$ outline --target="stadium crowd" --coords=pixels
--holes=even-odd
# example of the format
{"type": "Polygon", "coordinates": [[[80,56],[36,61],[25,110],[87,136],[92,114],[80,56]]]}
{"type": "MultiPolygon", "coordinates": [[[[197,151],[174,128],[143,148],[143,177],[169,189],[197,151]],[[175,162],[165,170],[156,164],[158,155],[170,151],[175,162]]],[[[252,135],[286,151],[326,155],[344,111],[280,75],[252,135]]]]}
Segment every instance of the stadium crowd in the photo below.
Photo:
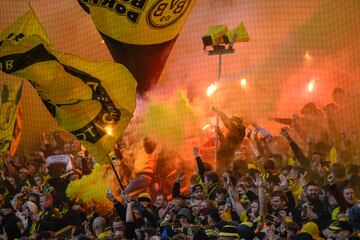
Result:
{"type": "MultiPolygon", "coordinates": [[[[322,109],[311,103],[304,106],[300,115],[296,115],[291,119],[272,119],[289,126],[281,129],[280,135],[274,136],[256,124],[245,127],[241,119],[237,117],[228,117],[219,110],[215,109],[227,129],[225,134],[218,128],[220,144],[217,159],[216,170],[202,158],[198,147],[194,147],[193,151],[197,169],[191,178],[178,169],[176,179],[172,184],[171,194],[154,193],[151,183],[155,173],[151,169],[151,163],[156,157],[156,143],[145,137],[141,142],[143,148],[134,154],[133,158],[147,158],[144,168],[137,171],[124,190],[119,188],[121,199],[109,189],[106,198],[114,204],[112,214],[105,214],[98,211],[96,204],[87,205],[78,200],[67,199],[66,188],[69,183],[91,173],[95,161],[77,140],[58,144],[61,148],[53,148],[44,133],[41,137],[42,145],[38,151],[26,158],[18,156],[12,158],[3,153],[0,175],[0,233],[3,239],[186,239],[258,239],[312,239],[316,240],[327,239],[360,239],[360,205],[357,201],[360,191],[360,173],[358,140],[355,132],[347,133],[341,131],[335,120],[336,115],[341,111],[341,103],[335,101],[322,109]],[[61,173],[57,167],[49,165],[45,160],[56,154],[72,156],[61,173]],[[276,147],[290,150],[274,152],[273,145],[285,145],[276,147]],[[247,159],[244,149],[252,153],[251,159],[247,159]],[[316,134],[312,129],[319,130],[316,134]]],[[[117,154],[114,161],[118,161],[125,157],[117,154]]],[[[333,94],[344,94],[338,88],[333,94]]]]}

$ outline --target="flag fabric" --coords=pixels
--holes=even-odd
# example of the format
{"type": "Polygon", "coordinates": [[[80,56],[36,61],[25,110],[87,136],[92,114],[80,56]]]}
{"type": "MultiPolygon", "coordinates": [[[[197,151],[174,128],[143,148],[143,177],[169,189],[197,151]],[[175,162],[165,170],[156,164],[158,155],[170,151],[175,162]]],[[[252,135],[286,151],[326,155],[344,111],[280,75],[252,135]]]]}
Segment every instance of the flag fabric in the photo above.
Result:
{"type": "Polygon", "coordinates": [[[21,134],[21,98],[23,82],[21,81],[11,82],[11,85],[5,84],[2,85],[1,94],[0,117],[0,152],[8,152],[12,158],[15,155],[19,142],[21,134]]]}
{"type": "Polygon", "coordinates": [[[140,94],[143,94],[156,84],[159,78],[178,35],[188,16],[196,0],[138,0],[128,1],[84,0],[78,0],[83,9],[90,14],[93,21],[108,47],[114,61],[125,65],[133,75],[138,83],[137,90],[140,94]]]}
{"type": "Polygon", "coordinates": [[[16,20],[12,25],[5,29],[1,31],[0,36],[0,47],[1,45],[5,39],[10,39],[19,40],[26,35],[31,35],[35,34],[39,36],[43,41],[50,44],[50,41],[44,30],[42,26],[39,22],[35,14],[32,9],[31,9],[23,15],[16,20]]]}
{"type": "Polygon", "coordinates": [[[136,82],[130,72],[121,64],[106,62],[90,62],[75,56],[59,52],[53,49],[33,11],[30,10],[0,34],[0,60],[2,71],[28,80],[36,90],[47,109],[57,121],[61,127],[75,135],[85,146],[99,162],[106,161],[106,154],[111,151],[114,144],[122,134],[131,118],[135,107],[136,82]]]}

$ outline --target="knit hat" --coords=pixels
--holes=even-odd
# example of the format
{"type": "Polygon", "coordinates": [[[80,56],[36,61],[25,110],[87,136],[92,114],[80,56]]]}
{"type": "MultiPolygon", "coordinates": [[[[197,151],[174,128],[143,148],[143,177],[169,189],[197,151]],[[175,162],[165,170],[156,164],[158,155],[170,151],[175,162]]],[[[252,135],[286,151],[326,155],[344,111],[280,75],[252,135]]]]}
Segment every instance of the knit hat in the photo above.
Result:
{"type": "Polygon", "coordinates": [[[225,225],[222,229],[220,233],[219,232],[219,237],[233,237],[235,240],[235,238],[239,238],[240,237],[237,231],[237,228],[235,226],[231,225],[225,225]]]}
{"type": "Polygon", "coordinates": [[[145,193],[140,193],[137,197],[137,201],[140,202],[146,202],[150,203],[152,201],[151,197],[149,193],[143,192],[145,193]]]}
{"type": "Polygon", "coordinates": [[[309,233],[312,237],[314,239],[320,239],[320,232],[318,227],[316,223],[312,222],[309,222],[304,225],[303,226],[300,232],[303,233],[309,233]]]}
{"type": "Polygon", "coordinates": [[[191,211],[187,208],[181,208],[177,214],[177,216],[178,218],[182,216],[186,217],[190,222],[191,220],[191,211]]]}
{"type": "Polygon", "coordinates": [[[237,231],[241,238],[246,239],[253,239],[254,237],[254,232],[252,228],[253,227],[253,223],[251,222],[244,222],[237,226],[237,231]]]}

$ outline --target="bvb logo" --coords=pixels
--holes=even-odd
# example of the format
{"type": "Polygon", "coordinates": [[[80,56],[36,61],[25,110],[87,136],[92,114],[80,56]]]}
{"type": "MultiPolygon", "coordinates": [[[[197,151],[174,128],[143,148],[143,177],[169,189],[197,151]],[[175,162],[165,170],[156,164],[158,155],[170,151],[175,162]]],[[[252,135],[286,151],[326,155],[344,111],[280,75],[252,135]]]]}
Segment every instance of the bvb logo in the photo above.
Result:
{"type": "Polygon", "coordinates": [[[192,0],[158,0],[150,9],[147,15],[147,21],[148,25],[152,28],[159,29],[167,27],[174,23],[179,19],[181,18],[188,8],[192,0]]]}

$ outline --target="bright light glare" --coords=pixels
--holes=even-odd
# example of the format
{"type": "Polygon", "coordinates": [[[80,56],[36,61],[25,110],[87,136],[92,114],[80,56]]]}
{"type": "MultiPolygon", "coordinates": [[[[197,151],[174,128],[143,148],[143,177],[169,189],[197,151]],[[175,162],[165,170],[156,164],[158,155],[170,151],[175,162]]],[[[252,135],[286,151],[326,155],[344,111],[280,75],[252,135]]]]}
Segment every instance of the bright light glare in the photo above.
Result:
{"type": "Polygon", "coordinates": [[[240,80],[240,84],[243,88],[244,87],[247,85],[247,80],[244,78],[240,80]]]}
{"type": "Polygon", "coordinates": [[[307,50],[304,56],[305,59],[307,60],[311,60],[312,57],[311,56],[307,50]]]}
{"type": "Polygon", "coordinates": [[[210,126],[211,128],[211,124],[208,123],[206,124],[202,127],[202,130],[205,130],[209,128],[210,126]]]}
{"type": "Polygon", "coordinates": [[[105,130],[108,135],[112,135],[112,128],[110,127],[105,127],[105,130]]]}
{"type": "Polygon", "coordinates": [[[311,80],[308,84],[307,86],[308,92],[313,92],[315,84],[315,80],[311,80]]]}
{"type": "Polygon", "coordinates": [[[207,90],[206,92],[207,96],[211,96],[217,89],[215,85],[216,84],[211,84],[207,89],[207,90]]]}

